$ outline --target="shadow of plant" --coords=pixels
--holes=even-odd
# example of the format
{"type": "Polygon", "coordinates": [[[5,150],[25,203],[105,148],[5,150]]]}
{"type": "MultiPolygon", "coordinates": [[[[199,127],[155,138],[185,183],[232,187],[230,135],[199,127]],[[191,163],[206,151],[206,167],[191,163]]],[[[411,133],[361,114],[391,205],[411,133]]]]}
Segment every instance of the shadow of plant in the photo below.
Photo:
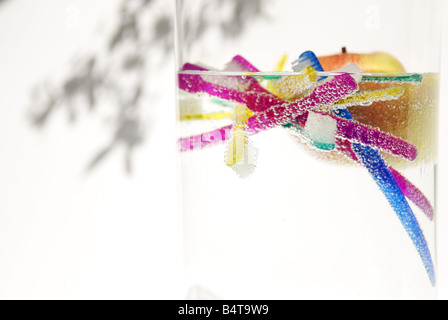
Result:
{"type": "MultiPolygon", "coordinates": [[[[75,123],[81,119],[81,115],[88,111],[89,116],[97,115],[97,109],[107,101],[108,106],[113,105],[113,119],[110,131],[110,142],[102,147],[93,155],[86,168],[87,172],[94,170],[113,152],[124,147],[124,170],[130,175],[133,171],[132,156],[135,149],[145,141],[146,129],[143,113],[144,109],[142,101],[145,95],[151,96],[152,92],[147,84],[146,77],[159,68],[160,63],[151,58],[156,52],[168,59],[173,50],[173,17],[169,10],[162,11],[153,9],[158,4],[163,3],[167,0],[123,0],[118,11],[118,24],[106,39],[105,47],[107,54],[92,54],[84,56],[75,63],[71,72],[56,86],[45,85],[36,87],[32,96],[33,104],[28,117],[34,127],[39,128],[46,126],[50,118],[55,116],[58,110],[65,109],[70,123],[75,123]]],[[[243,33],[253,19],[263,16],[263,3],[267,0],[218,0],[205,2],[203,12],[218,12],[223,8],[230,9],[231,14],[227,17],[216,15],[201,14],[199,19],[186,19],[183,29],[185,39],[199,39],[204,36],[204,31],[213,26],[220,30],[223,38],[237,37],[243,33]]],[[[147,104],[145,99],[145,108],[148,108],[147,104]]]]}

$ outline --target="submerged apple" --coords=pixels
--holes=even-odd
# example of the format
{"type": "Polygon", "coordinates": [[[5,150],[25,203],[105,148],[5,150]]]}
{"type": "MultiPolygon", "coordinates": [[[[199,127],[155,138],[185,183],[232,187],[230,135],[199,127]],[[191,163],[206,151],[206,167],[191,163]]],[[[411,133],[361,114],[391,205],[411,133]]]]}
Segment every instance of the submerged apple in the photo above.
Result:
{"type": "MultiPolygon", "coordinates": [[[[384,153],[385,161],[397,168],[406,168],[424,163],[433,162],[437,154],[437,143],[431,143],[437,141],[437,131],[439,76],[431,74],[425,74],[422,83],[415,84],[409,83],[378,83],[372,82],[360,83],[359,91],[371,91],[383,89],[399,85],[405,89],[405,93],[400,99],[391,101],[378,101],[369,106],[357,106],[348,108],[356,121],[379,129],[409,142],[416,146],[418,151],[418,158],[412,162],[384,153]]],[[[335,71],[351,63],[356,63],[365,73],[401,73],[405,72],[402,64],[390,54],[384,53],[361,54],[347,53],[344,47],[342,53],[330,56],[325,56],[318,58],[325,71],[335,71]]],[[[346,163],[341,155],[334,151],[326,153],[320,153],[320,157],[327,160],[331,159],[337,162],[346,163]]]]}
{"type": "Polygon", "coordinates": [[[427,74],[423,78],[422,84],[404,84],[368,83],[360,84],[360,91],[377,90],[387,88],[393,86],[400,86],[405,89],[405,93],[400,99],[391,101],[378,101],[367,107],[359,106],[349,108],[350,112],[356,120],[362,123],[376,128],[412,143],[418,149],[418,156],[416,160],[412,162],[386,154],[384,154],[385,160],[390,164],[397,168],[403,168],[424,163],[430,163],[434,161],[437,155],[437,142],[438,120],[437,122],[439,99],[439,76],[427,74]]]}

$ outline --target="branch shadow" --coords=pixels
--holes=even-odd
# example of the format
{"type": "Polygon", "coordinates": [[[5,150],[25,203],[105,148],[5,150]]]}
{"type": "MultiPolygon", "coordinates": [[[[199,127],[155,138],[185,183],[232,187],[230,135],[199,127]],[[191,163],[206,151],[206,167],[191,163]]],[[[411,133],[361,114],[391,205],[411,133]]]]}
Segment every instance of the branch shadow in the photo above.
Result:
{"type": "MultiPolygon", "coordinates": [[[[36,86],[31,95],[32,102],[28,115],[29,123],[38,130],[47,126],[50,119],[62,110],[66,112],[68,122],[73,125],[82,120],[86,115],[92,117],[99,116],[97,110],[106,102],[113,107],[112,124],[110,128],[110,142],[98,148],[87,163],[86,172],[90,173],[101,165],[112,153],[124,148],[123,167],[125,173],[130,175],[134,172],[133,163],[134,150],[144,144],[147,135],[146,124],[143,115],[143,96],[153,94],[146,81],[147,73],[155,72],[161,64],[151,58],[155,52],[167,57],[173,52],[173,18],[171,12],[155,10],[156,4],[163,3],[167,0],[123,0],[120,4],[118,12],[118,23],[111,33],[107,35],[104,46],[106,54],[87,54],[74,63],[71,71],[56,85],[45,84],[36,86]],[[149,21],[151,26],[146,25],[149,21]]],[[[205,9],[218,12],[225,6],[230,6],[232,14],[225,18],[203,14],[197,20],[187,19],[184,27],[187,39],[199,39],[204,36],[204,30],[210,27],[219,28],[223,38],[232,38],[240,36],[245,31],[252,20],[263,16],[263,5],[266,0],[217,0],[204,3],[205,9]]]]}

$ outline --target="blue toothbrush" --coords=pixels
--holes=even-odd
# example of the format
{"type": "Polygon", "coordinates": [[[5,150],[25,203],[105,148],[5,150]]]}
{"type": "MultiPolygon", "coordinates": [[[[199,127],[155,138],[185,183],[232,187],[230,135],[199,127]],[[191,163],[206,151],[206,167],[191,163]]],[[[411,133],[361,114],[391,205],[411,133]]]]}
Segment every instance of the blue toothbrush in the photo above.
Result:
{"type": "MultiPolygon", "coordinates": [[[[366,168],[385,196],[398,217],[409,236],[413,242],[420,256],[432,285],[435,286],[436,282],[435,270],[430,251],[428,247],[426,239],[414,214],[398,184],[379,151],[373,148],[357,143],[352,143],[353,150],[366,168]]],[[[325,72],[314,52],[308,51],[300,55],[299,59],[293,62],[293,68],[295,72],[298,69],[302,70],[311,65],[317,72],[325,72]]],[[[336,116],[345,119],[355,121],[353,117],[347,109],[332,110],[336,116]]]]}

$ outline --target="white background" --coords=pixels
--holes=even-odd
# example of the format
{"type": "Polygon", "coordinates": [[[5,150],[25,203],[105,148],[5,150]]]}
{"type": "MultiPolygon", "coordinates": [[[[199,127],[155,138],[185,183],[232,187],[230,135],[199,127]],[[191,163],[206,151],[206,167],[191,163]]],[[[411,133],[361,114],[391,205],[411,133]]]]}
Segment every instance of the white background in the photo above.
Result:
{"type": "MultiPolygon", "coordinates": [[[[26,118],[32,104],[30,93],[35,85],[48,78],[57,79],[65,72],[74,56],[100,46],[102,37],[116,22],[119,0],[13,0],[0,5],[0,299],[155,299],[184,298],[179,287],[181,262],[176,190],[174,139],[174,58],[160,69],[156,86],[159,94],[150,111],[151,130],[145,143],[135,154],[135,173],[131,177],[123,172],[122,149],[115,152],[91,174],[84,174],[85,165],[91,155],[109,139],[103,118],[86,116],[75,125],[70,125],[62,112],[55,117],[41,130],[34,129],[26,118]],[[73,7],[80,13],[78,23],[72,24],[73,7]]],[[[440,157],[439,178],[439,201],[438,216],[440,297],[446,299],[448,294],[448,126],[443,125],[448,122],[447,76],[445,71],[442,84],[440,157]]],[[[445,24],[444,57],[448,52],[448,24],[445,24]]],[[[172,2],[163,0],[166,10],[172,10],[172,2]]],[[[443,71],[447,70],[447,59],[444,59],[443,71]]]]}

